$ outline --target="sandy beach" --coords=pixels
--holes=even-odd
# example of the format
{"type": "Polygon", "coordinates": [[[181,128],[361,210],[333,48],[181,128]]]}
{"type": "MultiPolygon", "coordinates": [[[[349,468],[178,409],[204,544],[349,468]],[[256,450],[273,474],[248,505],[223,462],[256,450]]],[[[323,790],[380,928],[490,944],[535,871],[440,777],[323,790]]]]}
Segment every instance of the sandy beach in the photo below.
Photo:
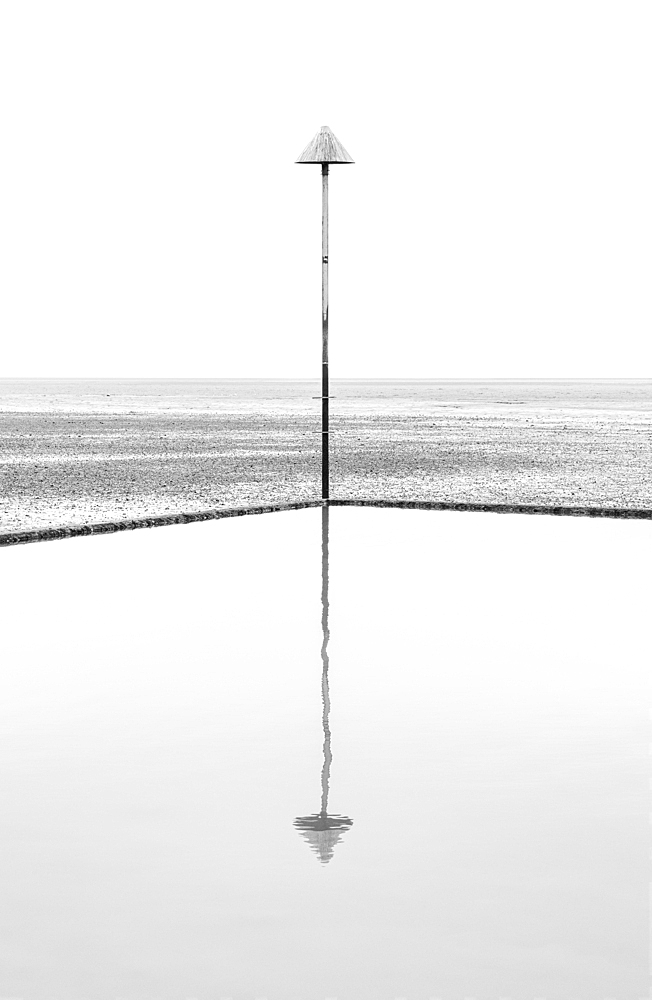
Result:
{"type": "MultiPolygon", "coordinates": [[[[12,531],[244,505],[319,498],[320,424],[312,383],[268,383],[263,386],[198,383],[189,397],[187,385],[92,383],[90,392],[62,383],[20,386],[5,384],[0,411],[0,531],[12,531]]],[[[400,384],[343,383],[337,388],[332,417],[332,496],[344,499],[354,498],[652,508],[652,409],[648,384],[564,384],[551,388],[538,383],[400,384]]]]}

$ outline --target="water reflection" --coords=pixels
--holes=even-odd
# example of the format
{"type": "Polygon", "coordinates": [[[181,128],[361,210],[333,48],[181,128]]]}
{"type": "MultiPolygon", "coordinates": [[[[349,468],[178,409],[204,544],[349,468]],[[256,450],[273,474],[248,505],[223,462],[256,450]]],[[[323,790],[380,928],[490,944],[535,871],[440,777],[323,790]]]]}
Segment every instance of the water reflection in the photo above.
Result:
{"type": "Polygon", "coordinates": [[[328,672],[329,668],[328,645],[330,636],[328,619],[329,611],[329,508],[326,504],[322,509],[322,644],[321,648],[322,670],[322,721],[324,737],[323,750],[324,758],[321,775],[321,804],[319,813],[297,818],[294,824],[324,865],[333,857],[334,848],[343,835],[352,825],[352,819],[338,814],[328,814],[328,799],[332,758],[331,745],[331,732],[329,727],[330,701],[328,672]]]}

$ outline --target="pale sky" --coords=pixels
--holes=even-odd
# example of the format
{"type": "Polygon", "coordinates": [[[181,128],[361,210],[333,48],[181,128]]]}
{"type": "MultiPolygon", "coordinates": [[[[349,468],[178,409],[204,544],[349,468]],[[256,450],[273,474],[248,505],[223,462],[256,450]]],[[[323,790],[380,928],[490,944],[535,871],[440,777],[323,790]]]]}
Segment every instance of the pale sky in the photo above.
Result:
{"type": "Polygon", "coordinates": [[[320,170],[293,162],[321,125],[328,124],[357,163],[331,169],[331,376],[404,378],[507,377],[652,377],[652,4],[647,0],[408,0],[399,2],[227,0],[5,0],[0,6],[0,328],[2,339],[1,377],[318,377],[320,369],[320,170]]]}

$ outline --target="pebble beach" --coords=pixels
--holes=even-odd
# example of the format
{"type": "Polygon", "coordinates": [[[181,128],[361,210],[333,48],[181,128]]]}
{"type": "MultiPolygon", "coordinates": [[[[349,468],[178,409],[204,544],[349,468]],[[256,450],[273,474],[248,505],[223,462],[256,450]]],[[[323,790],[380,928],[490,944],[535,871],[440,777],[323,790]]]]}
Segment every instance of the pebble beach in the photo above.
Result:
{"type": "MultiPolygon", "coordinates": [[[[320,422],[316,381],[7,380],[0,383],[0,533],[123,520],[138,517],[283,502],[315,500],[320,496],[320,422]]],[[[334,382],[331,421],[331,495],[336,498],[652,509],[652,381],[506,382],[451,382],[334,382]]]]}

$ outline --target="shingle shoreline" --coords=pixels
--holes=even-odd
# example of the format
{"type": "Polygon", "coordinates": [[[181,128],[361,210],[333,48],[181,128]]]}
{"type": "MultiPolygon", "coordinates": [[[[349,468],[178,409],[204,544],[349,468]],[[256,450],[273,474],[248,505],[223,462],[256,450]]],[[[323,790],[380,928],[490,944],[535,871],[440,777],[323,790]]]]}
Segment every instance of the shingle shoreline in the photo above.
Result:
{"type": "MultiPolygon", "coordinates": [[[[0,533],[0,547],[35,542],[117,532],[168,525],[192,523],[225,518],[290,510],[320,507],[325,503],[321,500],[250,505],[233,508],[215,508],[202,511],[177,513],[95,523],[0,533]]],[[[364,499],[340,499],[334,498],[328,501],[328,506],[368,507],[468,512],[487,512],[501,514],[521,514],[626,519],[641,519],[652,520],[652,509],[581,507],[424,501],[364,499]]]]}
{"type": "Polygon", "coordinates": [[[217,508],[200,511],[157,515],[81,525],[60,526],[48,528],[0,533],[0,546],[5,546],[124,531],[168,525],[183,524],[232,517],[321,506],[322,500],[249,505],[235,508],[217,508]]]}
{"type": "Polygon", "coordinates": [[[469,512],[487,512],[503,514],[522,514],[629,519],[652,519],[652,509],[636,508],[584,507],[520,504],[469,503],[461,502],[439,501],[360,499],[333,499],[329,501],[329,506],[351,506],[435,510],[469,512]]]}

